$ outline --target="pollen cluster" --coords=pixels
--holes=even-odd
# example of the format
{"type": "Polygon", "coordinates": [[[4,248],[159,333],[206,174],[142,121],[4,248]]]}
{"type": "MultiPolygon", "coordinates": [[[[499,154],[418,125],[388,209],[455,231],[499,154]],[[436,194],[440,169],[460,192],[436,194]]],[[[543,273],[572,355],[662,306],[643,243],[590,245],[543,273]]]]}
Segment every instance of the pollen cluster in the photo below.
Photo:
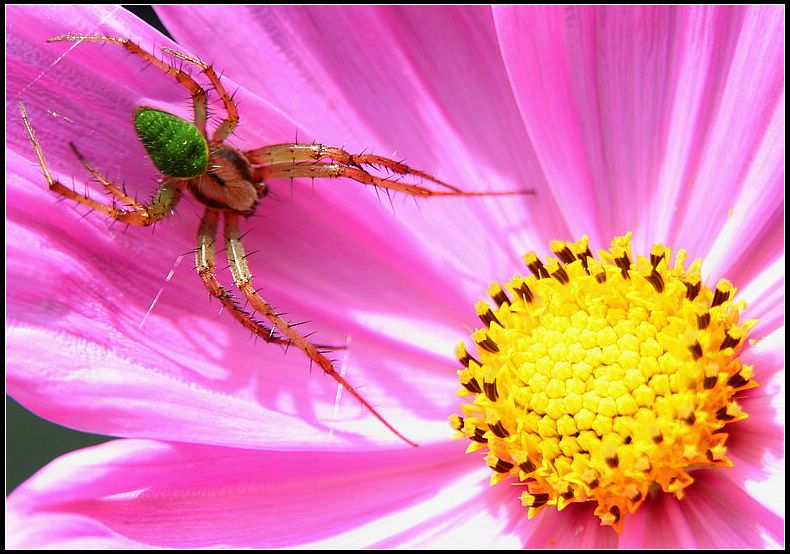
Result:
{"type": "Polygon", "coordinates": [[[572,502],[596,501],[595,515],[620,533],[626,514],[634,512],[649,496],[661,490],[682,499],[685,488],[693,482],[692,471],[704,467],[732,465],[726,456],[724,425],[747,418],[734,397],[737,392],[757,386],[750,366],[742,365],[736,357],[755,321],[738,322],[745,303],[732,300],[736,289],[724,278],[712,290],[702,284],[700,259],[685,268],[686,252],[678,251],[673,264],[669,247],[654,245],[649,257],[631,258],[630,234],[614,239],[609,250],[593,257],[586,237],[575,243],[551,242],[556,257],[543,262],[532,252],[523,257],[532,276],[516,277],[503,286],[494,283],[489,290],[493,305],[480,301],[476,308],[484,326],[472,334],[477,354],[470,354],[462,342],[456,354],[464,367],[458,372],[462,388],[458,394],[468,399],[459,415],[450,416],[452,426],[471,441],[467,452],[487,449],[486,464],[493,470],[491,485],[512,475],[525,489],[521,497],[531,519],[547,505],[561,510],[572,502]]]}

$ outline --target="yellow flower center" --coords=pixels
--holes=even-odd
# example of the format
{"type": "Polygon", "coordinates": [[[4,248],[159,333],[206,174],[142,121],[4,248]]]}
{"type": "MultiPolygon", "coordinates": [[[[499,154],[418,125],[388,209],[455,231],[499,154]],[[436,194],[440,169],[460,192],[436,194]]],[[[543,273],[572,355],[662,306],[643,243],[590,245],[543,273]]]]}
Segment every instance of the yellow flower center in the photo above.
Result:
{"type": "Polygon", "coordinates": [[[549,504],[561,510],[572,502],[597,501],[596,516],[620,533],[626,513],[632,513],[650,496],[660,489],[681,499],[685,488],[692,483],[691,470],[707,466],[732,466],[726,455],[724,425],[747,418],[733,397],[737,392],[757,386],[750,366],[742,365],[736,357],[755,321],[738,322],[746,303],[734,301],[735,288],[724,279],[712,290],[701,283],[701,260],[684,269],[686,253],[680,250],[671,266],[671,249],[655,244],[649,257],[631,260],[630,233],[613,241],[610,249],[593,258],[586,237],[576,243],[551,242],[556,258],[543,263],[533,252],[524,257],[532,276],[516,276],[506,286],[492,285],[488,291],[496,306],[479,301],[476,310],[485,326],[472,334],[478,357],[469,354],[462,342],[459,348],[461,396],[474,398],[462,407],[463,416],[449,417],[458,437],[470,438],[469,452],[487,448],[486,464],[493,469],[492,485],[511,475],[527,487],[521,498],[530,519],[549,504]]]}

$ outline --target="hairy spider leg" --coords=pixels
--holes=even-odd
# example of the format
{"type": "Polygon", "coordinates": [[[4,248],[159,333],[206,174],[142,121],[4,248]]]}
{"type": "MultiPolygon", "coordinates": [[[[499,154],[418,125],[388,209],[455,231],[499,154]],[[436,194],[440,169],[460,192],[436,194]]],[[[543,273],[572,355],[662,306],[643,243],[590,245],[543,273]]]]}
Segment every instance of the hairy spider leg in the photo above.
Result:
{"type": "Polygon", "coordinates": [[[284,143],[263,147],[245,152],[245,156],[254,164],[265,166],[256,169],[256,178],[333,178],[346,177],[367,185],[379,186],[417,196],[489,196],[534,194],[534,190],[528,189],[497,192],[466,192],[419,170],[414,169],[403,163],[373,154],[352,154],[342,149],[321,144],[299,143],[284,143]],[[418,177],[450,190],[434,191],[422,186],[397,181],[392,178],[374,175],[364,169],[364,165],[382,168],[398,175],[418,177]],[[319,162],[323,159],[327,159],[336,163],[319,162]]]}
{"type": "Polygon", "coordinates": [[[199,228],[195,253],[197,271],[206,288],[211,295],[220,301],[224,308],[239,322],[254,335],[268,342],[287,346],[291,343],[290,339],[283,338],[275,334],[275,330],[254,319],[252,315],[243,309],[231,292],[220,283],[216,276],[215,259],[215,245],[217,232],[218,210],[207,208],[204,212],[199,228]]]}
{"type": "Polygon", "coordinates": [[[212,65],[207,64],[201,60],[184,53],[163,46],[162,50],[179,59],[196,66],[205,74],[219,95],[227,115],[226,117],[215,130],[212,135],[212,142],[217,143],[223,142],[226,138],[232,134],[239,120],[238,109],[232,98],[222,84],[212,65]]]}
{"type": "Polygon", "coordinates": [[[154,55],[146,51],[129,39],[104,35],[86,35],[70,33],[47,39],[47,42],[59,42],[63,41],[76,42],[101,42],[117,44],[175,78],[179,83],[187,88],[191,92],[194,114],[194,125],[199,129],[203,136],[207,137],[206,131],[207,113],[207,102],[205,90],[192,78],[190,74],[159,59],[154,55]]]}
{"type": "Polygon", "coordinates": [[[453,191],[434,191],[422,186],[398,181],[388,177],[382,177],[374,175],[360,168],[338,164],[311,161],[265,166],[255,168],[254,177],[265,181],[274,178],[349,178],[366,185],[379,187],[421,197],[468,196],[497,196],[519,194],[528,194],[532,191],[475,192],[453,191]]]}
{"type": "Polygon", "coordinates": [[[127,205],[127,209],[123,209],[94,200],[67,187],[55,179],[49,168],[40,145],[28,117],[24,103],[20,103],[19,108],[23,123],[30,141],[38,159],[39,165],[47,181],[49,189],[66,198],[73,200],[120,222],[137,226],[148,226],[170,215],[182,195],[182,189],[175,179],[165,179],[151,201],[147,204],[142,204],[125,194],[122,189],[108,180],[92,167],[79,152],[73,144],[70,145],[81,164],[102,184],[106,192],[127,205]]]}
{"type": "Polygon", "coordinates": [[[458,188],[442,181],[422,171],[413,169],[406,164],[373,154],[352,154],[341,148],[329,146],[318,143],[284,143],[271,145],[244,152],[246,156],[254,165],[269,165],[300,162],[317,162],[323,159],[328,159],[343,165],[362,169],[361,165],[379,166],[397,174],[415,176],[435,183],[452,191],[461,192],[458,188]]]}
{"type": "Polygon", "coordinates": [[[69,142],[69,147],[83,166],[93,177],[97,181],[104,187],[105,191],[116,199],[128,206],[133,206],[139,212],[136,199],[128,195],[124,190],[105,178],[96,168],[91,165],[78,149],[73,142],[69,142]]]}
{"type": "Polygon", "coordinates": [[[398,431],[365,400],[338,372],[334,367],[333,363],[320,352],[317,346],[311,343],[284,320],[268,302],[259,295],[253,284],[253,277],[247,264],[239,230],[239,216],[231,212],[224,212],[224,232],[227,254],[232,274],[236,285],[257,312],[263,315],[270,321],[283,337],[289,339],[292,344],[300,349],[327,374],[335,380],[395,435],[412,446],[418,446],[398,431]]]}

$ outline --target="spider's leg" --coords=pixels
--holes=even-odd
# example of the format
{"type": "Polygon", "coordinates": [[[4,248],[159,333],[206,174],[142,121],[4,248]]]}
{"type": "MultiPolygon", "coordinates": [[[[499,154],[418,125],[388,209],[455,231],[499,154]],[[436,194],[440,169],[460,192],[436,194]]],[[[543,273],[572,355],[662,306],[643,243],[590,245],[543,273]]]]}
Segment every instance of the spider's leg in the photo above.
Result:
{"type": "Polygon", "coordinates": [[[212,142],[222,142],[233,133],[239,119],[238,109],[231,96],[224,87],[212,66],[195,57],[189,55],[163,46],[162,50],[170,54],[175,57],[200,68],[207,77],[219,95],[227,114],[227,116],[218,127],[214,131],[212,137],[212,142]]]}
{"type": "Polygon", "coordinates": [[[283,319],[269,303],[258,294],[253,285],[253,278],[245,258],[245,253],[240,238],[238,219],[238,215],[226,211],[224,215],[225,221],[224,231],[228,258],[235,283],[257,312],[263,315],[270,321],[283,337],[288,338],[292,344],[300,349],[327,374],[335,380],[393,433],[404,441],[413,446],[418,446],[398,431],[385,419],[340,375],[331,362],[319,351],[318,347],[310,342],[283,319]]]}
{"type": "Polygon", "coordinates": [[[106,192],[127,206],[134,206],[136,210],[140,206],[134,198],[130,196],[122,189],[107,179],[83,156],[74,143],[70,142],[69,146],[74,154],[83,166],[94,178],[98,182],[103,186],[106,192]]]}
{"type": "Polygon", "coordinates": [[[370,154],[353,155],[343,149],[316,143],[284,143],[271,145],[245,152],[245,156],[254,164],[267,165],[301,162],[318,161],[324,159],[329,159],[339,164],[362,169],[363,165],[380,167],[397,174],[417,177],[433,182],[451,191],[462,192],[461,190],[422,171],[414,169],[405,164],[381,156],[370,154]]]}
{"type": "Polygon", "coordinates": [[[179,68],[170,65],[145,50],[129,39],[98,34],[94,35],[86,35],[69,33],[48,39],[47,42],[69,41],[74,42],[105,42],[117,44],[173,77],[190,91],[192,98],[194,114],[194,124],[206,137],[207,106],[206,92],[188,73],[179,68]]]}
{"type": "Polygon", "coordinates": [[[150,204],[141,204],[134,198],[130,196],[120,187],[111,182],[89,163],[73,143],[69,143],[70,148],[83,166],[104,188],[106,192],[121,202],[130,209],[122,211],[136,214],[136,216],[123,214],[121,218],[112,216],[120,221],[142,226],[147,226],[168,216],[173,210],[181,195],[183,190],[175,179],[165,179],[150,204]],[[137,222],[131,222],[133,218],[137,222]]]}
{"type": "Polygon", "coordinates": [[[49,168],[40,145],[29,120],[23,103],[19,107],[24,126],[35,153],[38,159],[39,165],[47,181],[49,189],[66,198],[73,200],[120,222],[138,226],[147,226],[167,217],[171,214],[182,194],[182,189],[177,180],[169,179],[165,180],[150,203],[146,204],[139,203],[127,195],[116,185],[105,178],[86,161],[73,145],[70,146],[82,164],[104,187],[107,192],[117,199],[125,203],[129,209],[123,209],[94,200],[67,187],[55,178],[49,168]]]}
{"type": "Polygon", "coordinates": [[[374,175],[359,167],[348,166],[340,164],[317,162],[299,162],[257,167],[254,173],[255,178],[264,181],[275,178],[349,178],[366,185],[379,187],[421,197],[470,196],[497,196],[527,194],[535,193],[529,190],[483,192],[467,192],[458,190],[440,191],[435,191],[419,185],[404,182],[385,177],[374,175]]]}
{"type": "Polygon", "coordinates": [[[230,290],[224,287],[216,277],[215,264],[215,246],[217,230],[218,211],[208,208],[204,212],[199,228],[195,253],[196,257],[196,268],[200,277],[209,293],[220,301],[225,309],[251,333],[267,342],[289,346],[291,340],[278,336],[275,330],[254,319],[253,315],[244,310],[230,290]]]}
{"type": "Polygon", "coordinates": [[[529,189],[499,192],[466,192],[419,170],[414,169],[403,163],[373,154],[351,154],[340,148],[319,144],[297,143],[287,143],[267,146],[245,152],[245,156],[254,164],[264,166],[256,169],[256,177],[263,178],[331,178],[346,177],[367,185],[377,186],[417,196],[490,196],[524,194],[534,194],[534,190],[529,189]],[[366,170],[363,166],[382,168],[396,175],[416,177],[436,184],[447,190],[435,191],[422,186],[401,182],[388,177],[375,175],[366,170]],[[319,162],[323,159],[328,159],[335,163],[319,162]]]}

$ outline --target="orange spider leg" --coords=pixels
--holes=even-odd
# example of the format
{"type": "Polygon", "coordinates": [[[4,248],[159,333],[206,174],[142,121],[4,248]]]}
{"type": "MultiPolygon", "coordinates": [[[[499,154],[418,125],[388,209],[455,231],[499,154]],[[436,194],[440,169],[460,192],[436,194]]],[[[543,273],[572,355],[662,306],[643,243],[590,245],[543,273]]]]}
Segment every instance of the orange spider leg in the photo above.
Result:
{"type": "Polygon", "coordinates": [[[117,44],[173,77],[190,91],[192,97],[194,113],[194,124],[206,137],[207,105],[206,94],[203,88],[186,72],[178,68],[169,65],[152,54],[144,50],[140,46],[128,39],[104,35],[85,35],[69,33],[48,39],[47,42],[57,42],[62,41],[79,42],[83,41],[90,42],[107,42],[117,44]]]}
{"type": "Polygon", "coordinates": [[[104,188],[107,193],[128,206],[134,206],[138,203],[134,198],[129,196],[124,190],[108,180],[92,166],[77,148],[73,142],[69,142],[69,146],[74,154],[83,166],[104,188]]]}
{"type": "Polygon", "coordinates": [[[20,103],[19,108],[23,123],[30,141],[38,159],[39,165],[47,181],[49,189],[66,198],[73,200],[120,222],[138,226],[145,226],[150,225],[170,215],[181,196],[182,189],[178,181],[166,178],[149,204],[140,204],[96,171],[83,157],[72,144],[72,149],[83,166],[104,186],[105,190],[115,198],[125,203],[130,209],[122,209],[94,200],[67,187],[55,179],[49,168],[40,145],[28,117],[24,104],[20,103]]]}
{"type": "Polygon", "coordinates": [[[267,327],[262,323],[255,320],[252,315],[245,311],[228,289],[221,285],[216,276],[215,267],[215,245],[217,230],[218,211],[208,208],[204,212],[199,228],[195,253],[197,271],[206,288],[212,296],[218,299],[226,310],[249,331],[266,342],[289,346],[291,340],[276,335],[275,329],[267,327]]]}
{"type": "Polygon", "coordinates": [[[438,179],[427,173],[412,168],[405,164],[375,154],[352,154],[340,148],[327,146],[322,144],[296,143],[286,143],[267,146],[245,152],[245,156],[254,164],[266,166],[256,169],[256,177],[263,178],[329,178],[348,177],[366,185],[379,186],[417,196],[488,196],[526,194],[534,194],[534,190],[522,190],[499,192],[467,192],[438,179]],[[365,165],[384,169],[399,175],[416,177],[436,184],[450,190],[446,191],[433,191],[425,187],[397,181],[391,178],[374,175],[364,169],[365,165]],[[327,159],[336,163],[318,162],[323,159],[327,159]]]}
{"type": "Polygon", "coordinates": [[[162,50],[177,58],[200,68],[207,77],[219,95],[225,109],[227,116],[215,130],[212,136],[212,142],[221,142],[232,134],[239,120],[238,108],[222,84],[218,76],[212,66],[199,59],[178,51],[163,46],[162,50]]]}
{"type": "Polygon", "coordinates": [[[414,169],[403,163],[373,154],[351,154],[343,149],[316,143],[283,143],[263,147],[245,152],[245,156],[255,165],[269,165],[290,162],[303,162],[312,161],[317,162],[322,159],[329,159],[342,165],[355,167],[362,170],[362,165],[379,166],[397,174],[415,176],[435,183],[452,191],[461,192],[458,188],[442,181],[424,172],[414,169]]]}
{"type": "Polygon", "coordinates": [[[257,312],[265,316],[283,336],[300,349],[327,374],[336,381],[392,432],[404,441],[413,446],[418,446],[398,431],[371,406],[335,369],[332,362],[321,353],[318,348],[296,331],[283,319],[269,303],[258,294],[253,285],[253,277],[246,262],[244,249],[241,242],[239,230],[238,215],[230,212],[224,212],[225,223],[224,230],[228,259],[235,283],[257,312]]]}
{"type": "Polygon", "coordinates": [[[264,180],[275,178],[349,178],[366,185],[381,187],[416,196],[425,197],[452,196],[495,196],[521,194],[529,194],[533,191],[476,192],[466,192],[457,190],[447,191],[434,191],[422,186],[373,175],[361,168],[342,165],[318,162],[302,162],[259,167],[255,169],[254,178],[264,180]]]}

